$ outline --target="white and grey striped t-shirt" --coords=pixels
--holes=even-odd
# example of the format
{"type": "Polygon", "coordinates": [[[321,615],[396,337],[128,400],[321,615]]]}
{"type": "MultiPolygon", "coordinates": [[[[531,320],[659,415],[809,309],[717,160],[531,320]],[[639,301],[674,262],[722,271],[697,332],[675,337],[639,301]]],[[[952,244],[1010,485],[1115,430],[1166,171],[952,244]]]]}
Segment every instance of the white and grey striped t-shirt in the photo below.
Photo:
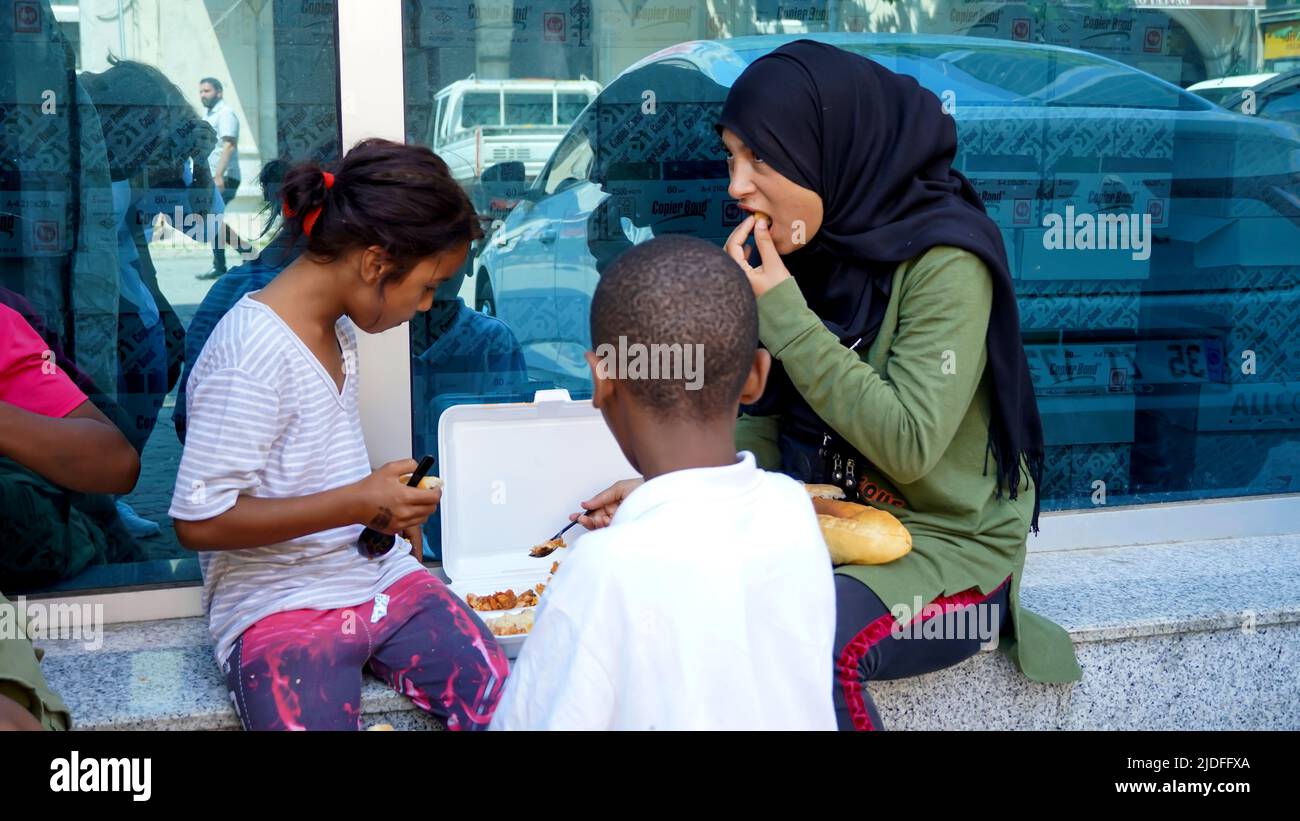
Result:
{"type": "MultiPolygon", "coordinates": [[[[175,519],[194,521],[210,519],[232,508],[240,494],[266,498],[301,497],[356,482],[371,473],[359,418],[357,368],[348,366],[342,394],[320,361],[270,307],[245,295],[217,324],[197,361],[188,382],[188,430],[169,514],[175,519]]],[[[239,636],[258,620],[278,612],[306,608],[329,609],[361,605],[410,572],[423,570],[403,538],[381,559],[369,560],[356,553],[355,542],[363,526],[354,524],[259,548],[199,552],[203,581],[203,601],[220,666],[239,636]]],[[[356,329],[345,316],[335,326],[345,363],[356,363],[356,329]]]]}

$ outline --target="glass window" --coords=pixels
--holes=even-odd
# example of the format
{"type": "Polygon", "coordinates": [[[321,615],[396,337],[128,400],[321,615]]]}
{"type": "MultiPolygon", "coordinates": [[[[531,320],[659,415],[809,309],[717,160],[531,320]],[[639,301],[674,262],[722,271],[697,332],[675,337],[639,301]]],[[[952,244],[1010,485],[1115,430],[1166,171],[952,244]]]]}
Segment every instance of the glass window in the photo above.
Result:
{"type": "Polygon", "coordinates": [[[443,153],[481,210],[495,218],[493,233],[472,251],[463,276],[443,295],[466,324],[444,319],[442,328],[483,327],[507,356],[467,358],[450,366],[472,372],[446,391],[437,387],[441,331],[426,321],[413,330],[413,383],[426,385],[414,408],[416,437],[429,450],[438,413],[450,403],[556,386],[589,391],[585,361],[590,300],[601,271],[620,252],[649,236],[681,231],[721,243],[742,215],[727,194],[727,172],[712,127],[733,78],[752,60],[797,37],[821,37],[915,78],[948,105],[959,130],[955,167],[971,181],[1003,236],[1016,281],[1022,325],[1049,446],[1043,501],[1046,509],[1093,507],[1103,492],[1106,505],[1300,491],[1300,337],[1288,332],[1300,319],[1300,135],[1295,126],[1294,36],[1300,11],[1256,0],[1218,4],[975,2],[760,0],[722,4],[693,0],[649,0],[637,3],[525,0],[457,5],[437,0],[405,0],[407,115],[471,76],[513,98],[520,84],[540,78],[556,83],[556,126],[545,125],[546,107],[539,103],[533,127],[484,136],[476,161],[443,153]],[[1116,225],[1137,226],[1142,247],[1056,247],[1048,233],[1053,221],[1084,216],[1116,225]],[[656,91],[658,118],[643,113],[645,90],[656,91]],[[595,100],[577,88],[590,77],[595,100]]]}
{"type": "MultiPolygon", "coordinates": [[[[1138,108],[1175,109],[1179,108],[1204,109],[1204,103],[1193,96],[1179,93],[1177,88],[1119,63],[1105,62],[1087,54],[1064,51],[1027,52],[1023,49],[990,47],[972,49],[947,43],[933,46],[881,43],[844,45],[846,49],[878,61],[896,72],[912,75],[928,87],[940,86],[955,93],[967,105],[992,105],[1138,108]]],[[[764,52],[750,52],[745,55],[749,62],[764,52]]]]}
{"type": "Polygon", "coordinates": [[[539,93],[508,92],[504,94],[505,119],[504,126],[550,126],[555,124],[554,110],[555,106],[554,94],[550,90],[539,93]]]}
{"type": "Polygon", "coordinates": [[[568,94],[562,93],[557,95],[557,118],[560,123],[570,123],[575,120],[591,100],[586,94],[568,94]]]}
{"type": "Polygon", "coordinates": [[[496,126],[501,125],[501,95],[497,93],[485,93],[477,92],[465,94],[461,99],[460,107],[461,113],[457,127],[461,130],[469,130],[481,126],[496,126]]]}
{"type": "Polygon", "coordinates": [[[440,97],[437,102],[436,112],[434,119],[434,130],[431,132],[434,136],[430,138],[429,143],[432,147],[436,148],[440,147],[443,140],[442,134],[437,125],[442,122],[446,101],[446,97],[440,97]]]}
{"type": "Polygon", "coordinates": [[[585,181],[590,171],[594,154],[590,140],[585,131],[575,131],[567,138],[565,143],[557,151],[554,159],[546,173],[543,188],[546,194],[554,194],[562,185],[585,181]]]}
{"type": "Polygon", "coordinates": [[[183,381],[213,326],[240,295],[267,282],[288,259],[276,245],[278,182],[287,164],[310,159],[327,162],[340,156],[333,3],[270,2],[225,4],[141,0],[117,5],[14,0],[0,18],[0,303],[17,312],[46,343],[50,356],[142,455],[142,473],[134,491],[120,497],[74,494],[0,455],[1,589],[7,594],[196,582],[200,578],[195,554],[179,546],[168,515],[185,428],[183,381]]]}

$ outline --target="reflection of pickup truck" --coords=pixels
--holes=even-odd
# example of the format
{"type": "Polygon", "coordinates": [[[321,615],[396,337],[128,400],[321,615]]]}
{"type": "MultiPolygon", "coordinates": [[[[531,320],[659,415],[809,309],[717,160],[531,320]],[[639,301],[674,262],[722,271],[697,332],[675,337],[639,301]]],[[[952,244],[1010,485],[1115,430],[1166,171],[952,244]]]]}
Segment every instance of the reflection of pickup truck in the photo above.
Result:
{"type": "Polygon", "coordinates": [[[500,163],[518,161],[523,163],[527,180],[532,180],[546,162],[573,121],[602,88],[599,84],[586,78],[566,81],[521,79],[481,80],[472,76],[441,89],[435,97],[436,109],[427,143],[446,161],[458,182],[467,187],[489,166],[500,163]]]}

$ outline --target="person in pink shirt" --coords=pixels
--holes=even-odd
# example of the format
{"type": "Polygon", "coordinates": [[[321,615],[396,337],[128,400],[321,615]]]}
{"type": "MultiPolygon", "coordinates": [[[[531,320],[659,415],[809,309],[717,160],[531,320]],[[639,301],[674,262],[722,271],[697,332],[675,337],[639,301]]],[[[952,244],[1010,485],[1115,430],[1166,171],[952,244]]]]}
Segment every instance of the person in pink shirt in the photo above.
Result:
{"type": "MultiPolygon", "coordinates": [[[[140,470],[139,457],[117,427],[100,411],[58,366],[54,354],[35,330],[14,310],[0,303],[0,550],[9,550],[35,522],[24,520],[21,511],[45,512],[50,485],[77,494],[127,493],[135,486],[140,470]]],[[[0,729],[32,729],[68,727],[67,707],[48,689],[41,675],[36,654],[26,636],[0,636],[0,729]]],[[[0,607],[9,608],[11,604],[0,595],[0,607]]]]}

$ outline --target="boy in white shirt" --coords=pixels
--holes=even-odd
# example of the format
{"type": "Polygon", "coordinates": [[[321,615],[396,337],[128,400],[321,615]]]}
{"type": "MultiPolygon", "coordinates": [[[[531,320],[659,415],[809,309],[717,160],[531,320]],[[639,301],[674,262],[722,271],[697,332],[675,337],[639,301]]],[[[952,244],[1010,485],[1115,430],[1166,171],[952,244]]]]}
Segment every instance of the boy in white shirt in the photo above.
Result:
{"type": "Polygon", "coordinates": [[[835,624],[832,566],[805,488],[786,476],[757,469],[752,454],[734,452],[734,428],[739,404],[755,402],[764,388],[771,358],[757,346],[757,310],[747,276],[722,250],[703,240],[671,235],[636,246],[619,258],[600,279],[591,310],[593,399],[628,460],[645,478],[619,483],[586,503],[582,524],[595,529],[569,550],[538,608],[536,624],[512,670],[492,724],[492,729],[835,729],[832,658],[835,624]],[[635,362],[664,346],[680,345],[680,357],[659,356],[654,370],[635,362]]]}

